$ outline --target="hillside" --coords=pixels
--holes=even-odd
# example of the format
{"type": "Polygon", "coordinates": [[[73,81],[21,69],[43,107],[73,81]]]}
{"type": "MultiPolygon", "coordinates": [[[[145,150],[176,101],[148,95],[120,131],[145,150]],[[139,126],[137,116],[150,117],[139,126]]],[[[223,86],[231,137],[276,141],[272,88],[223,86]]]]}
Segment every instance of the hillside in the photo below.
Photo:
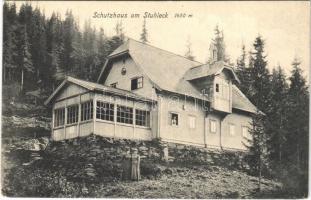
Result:
{"type": "Polygon", "coordinates": [[[281,184],[272,180],[267,179],[263,179],[262,183],[262,193],[256,192],[257,184],[257,178],[239,170],[233,169],[229,169],[225,166],[209,165],[204,165],[189,163],[176,163],[172,162],[168,164],[157,159],[158,153],[153,142],[148,143],[136,141],[120,140],[115,140],[108,138],[103,138],[92,135],[87,137],[73,140],[69,140],[62,142],[51,142],[46,146],[46,139],[42,138],[34,140],[18,140],[14,141],[9,145],[4,145],[2,152],[4,152],[5,162],[10,165],[5,167],[5,174],[2,191],[5,196],[16,197],[98,197],[125,198],[247,198],[264,197],[263,194],[267,197],[275,196],[277,191],[281,189],[281,184]],[[148,158],[142,158],[141,168],[142,176],[142,180],[138,182],[124,181],[121,178],[120,171],[122,168],[122,156],[123,150],[134,146],[139,148],[140,155],[149,155],[148,158]],[[45,150],[37,151],[28,147],[35,143],[42,144],[45,150]],[[146,147],[153,150],[147,152],[146,147]]]}

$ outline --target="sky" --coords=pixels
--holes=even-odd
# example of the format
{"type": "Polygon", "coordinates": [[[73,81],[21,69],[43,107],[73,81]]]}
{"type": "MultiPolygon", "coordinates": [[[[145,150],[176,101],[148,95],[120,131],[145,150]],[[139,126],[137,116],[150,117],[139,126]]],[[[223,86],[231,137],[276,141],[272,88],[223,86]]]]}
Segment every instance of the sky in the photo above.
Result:
{"type": "MultiPolygon", "coordinates": [[[[98,30],[101,26],[105,31],[105,35],[111,36],[115,33],[114,29],[115,25],[121,18],[112,18],[94,17],[94,12],[105,14],[110,13],[123,14],[127,14],[127,18],[122,18],[124,29],[126,36],[139,40],[142,27],[144,13],[147,12],[151,13],[158,12],[162,14],[168,13],[168,18],[146,18],[146,24],[149,36],[149,41],[151,45],[173,52],[180,55],[185,55],[187,40],[191,40],[192,50],[196,60],[200,62],[205,62],[209,56],[209,47],[211,40],[214,36],[214,31],[216,24],[223,32],[226,45],[226,51],[229,56],[231,61],[235,63],[237,58],[241,55],[241,48],[243,43],[246,47],[247,52],[252,49],[252,45],[256,37],[260,34],[265,41],[265,50],[267,57],[269,70],[279,65],[284,69],[288,76],[292,68],[291,63],[296,55],[302,62],[301,66],[304,71],[304,76],[309,80],[310,62],[310,18],[309,13],[311,4],[307,1],[285,1],[263,2],[242,1],[224,2],[219,1],[201,2],[129,2],[72,1],[68,2],[64,1],[57,1],[37,2],[33,1],[32,5],[37,6],[45,12],[46,16],[50,16],[53,11],[58,12],[63,16],[68,9],[72,10],[73,14],[80,22],[80,27],[83,27],[84,21],[89,20],[98,30]],[[175,17],[175,13],[186,13],[186,18],[175,17]],[[140,14],[139,18],[131,18],[131,14],[140,14]]],[[[16,2],[18,6],[23,2],[16,2]]]]}

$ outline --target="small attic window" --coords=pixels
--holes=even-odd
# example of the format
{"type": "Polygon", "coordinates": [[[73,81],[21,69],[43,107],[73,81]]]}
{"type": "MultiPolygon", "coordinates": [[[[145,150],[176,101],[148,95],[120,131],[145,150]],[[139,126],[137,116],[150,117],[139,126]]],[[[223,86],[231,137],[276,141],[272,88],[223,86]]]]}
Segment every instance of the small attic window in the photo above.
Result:
{"type": "Polygon", "coordinates": [[[122,59],[123,65],[125,65],[125,58],[122,59]]]}
{"type": "Polygon", "coordinates": [[[132,79],[131,80],[131,90],[133,90],[138,89],[143,87],[143,77],[137,77],[132,79]]]}
{"type": "Polygon", "coordinates": [[[216,87],[216,92],[219,92],[219,84],[217,82],[216,87]]]}

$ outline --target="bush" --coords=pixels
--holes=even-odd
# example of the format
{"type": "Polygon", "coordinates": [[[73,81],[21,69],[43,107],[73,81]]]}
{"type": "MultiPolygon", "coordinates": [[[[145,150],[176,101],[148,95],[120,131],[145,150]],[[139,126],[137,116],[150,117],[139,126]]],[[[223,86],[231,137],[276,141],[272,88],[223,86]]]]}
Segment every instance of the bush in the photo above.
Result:
{"type": "Polygon", "coordinates": [[[146,177],[149,178],[156,178],[154,179],[160,178],[162,174],[162,170],[161,169],[158,165],[153,163],[154,162],[146,161],[142,161],[140,167],[141,171],[141,175],[146,177]]]}

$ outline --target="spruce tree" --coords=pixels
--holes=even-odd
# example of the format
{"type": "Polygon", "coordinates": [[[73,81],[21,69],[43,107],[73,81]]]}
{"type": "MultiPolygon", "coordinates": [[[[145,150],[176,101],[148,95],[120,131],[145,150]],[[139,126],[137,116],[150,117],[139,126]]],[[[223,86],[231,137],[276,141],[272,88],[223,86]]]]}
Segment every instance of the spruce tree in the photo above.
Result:
{"type": "Polygon", "coordinates": [[[288,99],[289,103],[288,108],[288,116],[287,131],[288,131],[286,147],[286,154],[287,162],[291,165],[288,165],[288,171],[290,178],[285,184],[290,184],[298,194],[302,197],[306,197],[308,193],[308,163],[309,143],[308,145],[309,137],[309,94],[308,89],[305,78],[303,77],[303,73],[300,67],[301,62],[297,59],[295,59],[292,64],[294,69],[291,72],[290,81],[290,85],[288,93],[289,98],[288,99]]]}
{"type": "Polygon", "coordinates": [[[122,21],[118,21],[115,26],[115,32],[117,37],[119,37],[122,42],[124,41],[125,37],[124,29],[122,21]]]}
{"type": "Polygon", "coordinates": [[[146,19],[145,17],[143,23],[142,28],[142,32],[140,36],[140,38],[141,42],[145,43],[149,42],[148,39],[148,32],[146,26],[146,19]]]}
{"type": "Polygon", "coordinates": [[[280,65],[277,68],[273,70],[271,84],[271,109],[268,114],[269,120],[269,124],[267,128],[268,129],[269,137],[268,145],[271,163],[276,167],[276,170],[282,167],[284,152],[285,145],[287,132],[285,127],[288,122],[287,116],[288,98],[287,91],[288,93],[288,85],[286,81],[286,76],[280,65]]]}
{"type": "Polygon", "coordinates": [[[241,82],[238,86],[239,88],[247,97],[250,96],[251,84],[252,84],[251,75],[251,70],[250,68],[246,66],[246,57],[247,55],[245,49],[245,45],[243,45],[242,48],[242,52],[241,56],[237,59],[236,69],[236,73],[238,77],[241,82]]]}
{"type": "Polygon", "coordinates": [[[266,147],[267,139],[265,132],[266,132],[265,127],[265,121],[266,121],[265,117],[262,112],[261,113],[258,109],[256,113],[252,115],[252,119],[251,126],[249,130],[250,135],[251,137],[250,138],[246,138],[247,142],[245,145],[247,148],[250,156],[248,161],[251,171],[254,175],[258,176],[258,190],[261,191],[261,182],[263,171],[268,168],[267,156],[268,152],[266,147]]]}
{"type": "Polygon", "coordinates": [[[260,37],[262,36],[258,36],[255,40],[254,45],[253,43],[254,49],[253,53],[251,51],[250,64],[251,71],[250,71],[252,83],[251,85],[251,89],[249,97],[252,102],[256,105],[259,110],[265,113],[268,112],[271,107],[270,102],[270,97],[271,87],[269,70],[267,68],[267,64],[266,57],[264,54],[264,40],[260,37]]]}
{"type": "Polygon", "coordinates": [[[228,60],[225,49],[224,36],[223,31],[220,31],[218,27],[219,26],[216,26],[214,32],[215,30],[215,39],[213,40],[215,45],[217,49],[217,61],[223,61],[227,62],[228,60]]]}
{"type": "Polygon", "coordinates": [[[17,67],[16,58],[17,54],[16,53],[17,49],[16,44],[17,46],[16,31],[17,26],[16,17],[16,9],[15,4],[11,5],[7,4],[9,3],[4,3],[3,10],[3,82],[5,85],[7,81],[11,81],[13,78],[14,73],[17,67]]]}
{"type": "Polygon", "coordinates": [[[24,89],[24,81],[27,74],[28,73],[33,73],[35,72],[32,61],[31,56],[29,49],[29,41],[26,29],[26,26],[25,26],[21,28],[21,32],[20,33],[21,37],[19,43],[18,50],[19,48],[18,57],[18,65],[20,72],[21,79],[20,80],[20,90],[23,91],[24,89]]]}

